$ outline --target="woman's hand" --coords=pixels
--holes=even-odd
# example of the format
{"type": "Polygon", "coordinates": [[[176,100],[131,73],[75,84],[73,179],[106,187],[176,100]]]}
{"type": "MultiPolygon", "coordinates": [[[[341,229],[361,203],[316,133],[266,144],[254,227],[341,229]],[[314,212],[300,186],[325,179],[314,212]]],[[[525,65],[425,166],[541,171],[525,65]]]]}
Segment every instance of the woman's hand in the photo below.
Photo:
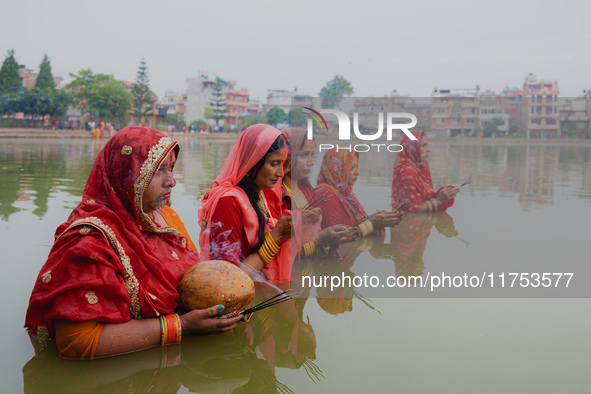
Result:
{"type": "Polygon", "coordinates": [[[277,245],[281,245],[283,241],[291,238],[292,231],[291,230],[292,218],[290,214],[283,214],[275,226],[271,231],[271,235],[277,244],[277,245]]]}
{"type": "Polygon", "coordinates": [[[334,225],[323,230],[317,233],[314,242],[318,245],[334,245],[348,242],[352,241],[354,237],[353,233],[349,231],[347,227],[343,225],[334,225]]]}
{"type": "Polygon", "coordinates": [[[438,201],[440,206],[441,205],[445,204],[451,200],[456,196],[459,191],[459,189],[455,187],[451,186],[447,186],[447,187],[442,188],[437,197],[436,198],[438,201]]]}
{"type": "Polygon", "coordinates": [[[224,306],[215,306],[205,309],[197,309],[186,313],[180,316],[182,331],[183,334],[206,335],[212,335],[226,333],[232,331],[239,323],[243,318],[242,314],[231,318],[217,318],[215,317],[225,315],[224,309],[219,310],[218,308],[224,306]]]}
{"type": "Polygon", "coordinates": [[[391,212],[383,211],[373,217],[371,220],[374,229],[381,229],[387,227],[393,227],[397,225],[401,222],[402,218],[402,213],[400,212],[395,213],[391,212]]]}

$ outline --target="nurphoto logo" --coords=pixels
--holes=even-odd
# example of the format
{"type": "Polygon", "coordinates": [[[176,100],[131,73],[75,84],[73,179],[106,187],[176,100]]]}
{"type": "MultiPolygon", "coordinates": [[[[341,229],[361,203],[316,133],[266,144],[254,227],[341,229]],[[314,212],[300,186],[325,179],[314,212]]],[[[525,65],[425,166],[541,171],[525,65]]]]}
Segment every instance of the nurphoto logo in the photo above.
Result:
{"type": "MultiPolygon", "coordinates": [[[[351,141],[351,122],[349,117],[344,111],[333,109],[323,109],[317,111],[309,107],[303,107],[304,111],[309,117],[307,124],[307,139],[313,139],[314,120],[324,133],[328,132],[328,126],[326,121],[322,114],[330,114],[335,115],[338,121],[338,127],[339,131],[338,136],[339,141],[351,141]]],[[[400,130],[412,140],[418,140],[409,130],[417,124],[417,119],[415,115],[408,113],[386,112],[386,137],[387,141],[392,141],[393,137],[393,131],[400,130]],[[409,119],[410,123],[395,123],[395,119],[409,119]]],[[[356,138],[363,141],[375,141],[382,137],[384,130],[384,112],[378,113],[378,126],[377,131],[373,134],[361,133],[359,126],[359,116],[358,112],[353,112],[353,132],[356,138]]],[[[391,152],[400,152],[404,148],[398,144],[385,144],[371,143],[373,144],[336,145],[337,150],[345,150],[359,152],[367,152],[375,149],[378,153],[382,147],[391,152]]],[[[319,144],[319,152],[335,148],[334,144],[319,144]]]]}

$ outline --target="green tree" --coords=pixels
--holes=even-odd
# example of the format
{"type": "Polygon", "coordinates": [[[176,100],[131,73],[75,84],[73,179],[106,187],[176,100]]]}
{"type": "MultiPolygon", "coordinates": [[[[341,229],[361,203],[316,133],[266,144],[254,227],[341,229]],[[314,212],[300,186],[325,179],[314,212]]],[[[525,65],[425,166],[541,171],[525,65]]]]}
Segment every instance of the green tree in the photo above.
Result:
{"type": "Polygon", "coordinates": [[[210,120],[214,118],[215,114],[214,109],[211,107],[206,107],[203,114],[206,119],[210,120]]]}
{"type": "Polygon", "coordinates": [[[250,116],[245,119],[245,127],[249,127],[255,124],[267,123],[265,117],[261,114],[259,114],[255,116],[250,116]]]}
{"type": "Polygon", "coordinates": [[[22,92],[11,92],[9,93],[4,93],[0,94],[0,115],[10,115],[21,111],[22,99],[22,92]]]}
{"type": "Polygon", "coordinates": [[[115,80],[112,75],[98,74],[93,74],[90,69],[84,69],[75,74],[69,74],[74,80],[65,87],[73,90],[75,101],[83,114],[88,114],[93,120],[110,121],[121,121],[125,119],[128,110],[130,110],[133,99],[132,95],[125,89],[122,82],[115,80]]]}
{"type": "Polygon", "coordinates": [[[44,89],[48,89],[54,92],[55,88],[55,82],[53,78],[50,61],[47,55],[45,55],[39,67],[39,73],[36,79],[35,88],[44,89]]]}
{"type": "Polygon", "coordinates": [[[265,118],[268,124],[273,125],[287,121],[287,116],[285,112],[280,108],[276,106],[275,106],[269,110],[265,116],[265,118]]]}
{"type": "Polygon", "coordinates": [[[290,126],[296,128],[306,128],[307,124],[307,117],[303,111],[301,107],[295,107],[290,110],[288,115],[289,119],[290,126]]]}
{"type": "MultiPolygon", "coordinates": [[[[212,118],[218,126],[219,121],[226,118],[226,108],[225,93],[223,90],[225,85],[222,80],[218,79],[218,80],[212,87],[210,106],[213,110],[214,113],[212,118]]],[[[207,117],[206,113],[203,115],[207,117]]]]}
{"type": "Polygon", "coordinates": [[[206,122],[202,119],[199,119],[195,120],[191,120],[189,123],[190,126],[195,125],[199,127],[201,127],[206,125],[206,122]]]}
{"type": "Polygon", "coordinates": [[[495,117],[490,120],[492,121],[485,123],[482,128],[483,132],[483,136],[486,137],[498,136],[499,132],[498,126],[502,125],[505,123],[504,122],[501,118],[495,117]]]}
{"type": "Polygon", "coordinates": [[[12,49],[8,51],[0,69],[0,95],[8,94],[15,92],[22,92],[23,89],[22,82],[19,76],[18,69],[19,71],[19,66],[14,56],[14,51],[12,49]]]}
{"type": "Polygon", "coordinates": [[[132,89],[134,115],[137,119],[138,122],[142,122],[144,117],[146,117],[154,115],[152,111],[154,101],[149,86],[149,79],[146,62],[142,59],[138,68],[136,79],[136,81],[132,89]]]}
{"type": "Polygon", "coordinates": [[[167,114],[166,119],[167,124],[170,125],[174,125],[176,126],[179,122],[179,117],[177,113],[172,113],[174,114],[167,114]]]}
{"type": "Polygon", "coordinates": [[[328,82],[320,91],[319,96],[323,98],[322,103],[322,108],[338,108],[341,100],[344,96],[350,96],[355,92],[349,81],[340,75],[336,75],[332,80],[328,82]]]}

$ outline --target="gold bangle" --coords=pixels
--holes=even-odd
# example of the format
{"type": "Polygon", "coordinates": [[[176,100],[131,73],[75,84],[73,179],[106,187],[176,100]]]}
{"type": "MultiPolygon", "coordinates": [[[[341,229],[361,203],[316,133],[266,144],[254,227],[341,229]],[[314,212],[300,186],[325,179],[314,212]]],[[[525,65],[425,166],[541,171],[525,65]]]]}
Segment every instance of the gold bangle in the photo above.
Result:
{"type": "Polygon", "coordinates": [[[258,251],[258,253],[262,260],[265,264],[269,263],[271,260],[265,253],[264,248],[261,246],[258,251]]]}
{"type": "Polygon", "coordinates": [[[268,232],[265,235],[265,240],[268,244],[270,248],[270,250],[275,252],[276,253],[278,252],[280,248],[275,241],[271,235],[270,231],[266,231],[268,232]]]}
{"type": "Polygon", "coordinates": [[[439,208],[439,204],[437,200],[435,198],[430,200],[433,206],[433,211],[435,211],[439,208]]]}
{"type": "Polygon", "coordinates": [[[315,245],[314,240],[303,245],[304,251],[305,256],[311,256],[315,251],[315,245]]]}
{"type": "Polygon", "coordinates": [[[259,255],[265,264],[269,263],[273,258],[276,253],[272,253],[269,249],[267,244],[266,242],[262,244],[258,251],[259,255]]]}

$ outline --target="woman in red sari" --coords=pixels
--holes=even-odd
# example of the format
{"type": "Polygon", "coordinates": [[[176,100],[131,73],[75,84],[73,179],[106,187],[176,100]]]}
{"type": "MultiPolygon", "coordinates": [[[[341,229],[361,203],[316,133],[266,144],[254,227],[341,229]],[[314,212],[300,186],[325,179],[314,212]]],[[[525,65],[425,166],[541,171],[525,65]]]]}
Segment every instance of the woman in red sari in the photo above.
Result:
{"type": "Polygon", "coordinates": [[[403,212],[439,212],[444,211],[453,205],[455,196],[460,190],[452,186],[443,186],[435,192],[433,187],[428,161],[430,150],[427,138],[421,130],[411,130],[412,134],[416,137],[416,141],[410,139],[406,134],[402,136],[401,145],[404,149],[399,152],[395,161],[393,171],[392,198],[392,206],[394,210],[405,200],[409,200],[402,209],[403,212]]]}
{"type": "MultiPolygon", "coordinates": [[[[358,154],[347,151],[338,151],[334,148],[325,153],[317,182],[316,190],[320,193],[324,193],[329,202],[322,205],[323,214],[322,227],[326,228],[338,224],[352,226],[368,216],[357,196],[351,191],[359,175],[358,166],[358,154]]],[[[402,216],[398,213],[382,211],[356,227],[362,236],[381,230],[385,227],[392,227],[399,223],[402,216]]]]}
{"type": "Polygon", "coordinates": [[[206,260],[223,260],[228,261],[247,270],[263,271],[267,278],[273,281],[288,281],[291,276],[291,254],[289,242],[291,235],[291,216],[282,209],[279,197],[273,190],[283,175],[282,164],[285,158],[287,147],[280,131],[269,125],[257,124],[245,129],[231,150],[218,176],[202,200],[199,212],[199,222],[201,229],[199,240],[202,257],[206,260]]]}
{"type": "Polygon", "coordinates": [[[187,239],[178,231],[168,226],[158,211],[167,201],[175,184],[172,172],[179,149],[177,143],[155,130],[142,127],[131,127],[119,131],[98,154],[83,193],[82,201],[57,230],[55,243],[35,283],[26,316],[25,326],[38,341],[41,350],[50,338],[54,338],[61,355],[66,358],[89,359],[131,352],[160,344],[179,343],[182,334],[210,334],[231,331],[241,319],[214,319],[223,308],[215,307],[204,310],[195,310],[180,316],[176,313],[179,306],[178,284],[186,270],[200,261],[198,254],[187,247],[187,239]]]}
{"type": "MultiPolygon", "coordinates": [[[[282,133],[289,145],[289,152],[284,163],[284,175],[281,185],[282,206],[286,209],[297,209],[306,205],[314,195],[314,189],[311,185],[308,177],[314,162],[312,157],[314,142],[307,139],[307,130],[301,129],[285,129],[282,133]]],[[[320,251],[327,251],[328,247],[352,240],[350,233],[345,225],[333,225],[318,232],[318,226],[307,225],[302,229],[303,233],[313,232],[311,241],[303,244],[303,252],[305,256],[317,255],[320,251]]],[[[320,209],[325,207],[321,204],[320,209]]]]}

